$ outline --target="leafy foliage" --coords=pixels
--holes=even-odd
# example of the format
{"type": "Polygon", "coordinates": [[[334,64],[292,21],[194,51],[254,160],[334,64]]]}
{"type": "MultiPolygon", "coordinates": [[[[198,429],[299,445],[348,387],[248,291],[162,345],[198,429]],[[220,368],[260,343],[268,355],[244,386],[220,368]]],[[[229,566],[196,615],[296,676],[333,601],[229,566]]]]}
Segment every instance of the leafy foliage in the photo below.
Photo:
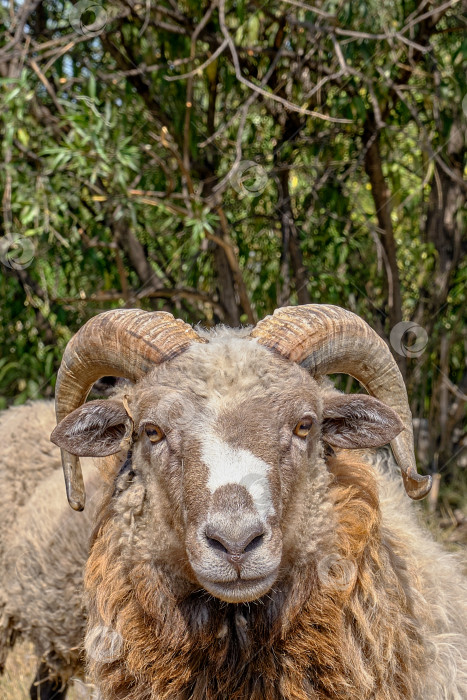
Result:
{"type": "Polygon", "coordinates": [[[92,314],[118,305],[168,309],[191,322],[252,322],[284,303],[330,303],[346,306],[367,319],[387,340],[396,323],[410,319],[427,332],[428,344],[415,359],[395,353],[408,382],[414,414],[429,420],[432,432],[431,459],[443,459],[461,446],[462,398],[466,390],[464,310],[466,303],[465,239],[461,238],[465,219],[465,122],[467,106],[465,18],[455,0],[440,6],[410,2],[320,2],[316,4],[254,1],[114,3],[103,5],[48,1],[1,3],[0,88],[3,169],[1,173],[5,240],[30,241],[34,258],[16,266],[0,265],[0,366],[1,406],[52,393],[59,360],[70,335],[92,314]]]}

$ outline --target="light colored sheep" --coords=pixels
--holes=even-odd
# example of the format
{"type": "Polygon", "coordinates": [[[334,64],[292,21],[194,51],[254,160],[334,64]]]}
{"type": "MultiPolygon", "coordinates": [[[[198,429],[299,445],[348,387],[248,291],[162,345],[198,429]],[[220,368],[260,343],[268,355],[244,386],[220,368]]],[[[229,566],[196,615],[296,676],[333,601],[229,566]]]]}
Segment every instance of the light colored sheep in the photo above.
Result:
{"type": "MultiPolygon", "coordinates": [[[[53,401],[38,401],[0,412],[0,434],[2,442],[2,454],[0,462],[0,511],[2,515],[2,532],[11,532],[18,509],[25,504],[39,483],[60,467],[60,454],[48,438],[47,432],[54,421],[53,401]]],[[[2,534],[0,538],[0,562],[3,553],[4,539],[2,534]]]]}
{"type": "Polygon", "coordinates": [[[38,401],[0,413],[0,434],[2,441],[2,457],[0,461],[0,510],[2,521],[0,536],[0,672],[4,666],[8,652],[19,637],[32,641],[38,660],[38,670],[31,689],[31,698],[60,700],[65,697],[67,683],[71,675],[84,677],[82,645],[85,623],[82,595],[84,566],[88,555],[88,545],[94,517],[93,497],[97,484],[96,471],[90,460],[84,461],[83,466],[91,499],[89,512],[79,515],[70,510],[64,500],[59,450],[49,441],[48,436],[56,423],[53,401],[38,401]]]}
{"type": "Polygon", "coordinates": [[[17,530],[15,522],[19,512],[41,481],[45,479],[60,467],[60,453],[48,440],[47,433],[54,420],[53,402],[41,401],[0,412],[0,436],[2,443],[2,456],[0,460],[0,510],[2,526],[0,532],[0,671],[2,671],[8,649],[12,640],[13,631],[5,615],[5,567],[4,558],[7,541],[17,530]]]}
{"type": "Polygon", "coordinates": [[[417,499],[429,491],[430,481],[416,473],[410,412],[401,376],[387,346],[356,316],[334,306],[283,308],[248,332],[220,331],[199,334],[168,314],[126,310],[108,312],[90,320],[68,345],[57,384],[57,414],[60,421],[51,438],[61,447],[69,501],[76,510],[85,506],[78,456],[102,456],[127,450],[125,465],[110,457],[102,468],[104,496],[92,541],[85,582],[88,623],[86,642],[89,668],[104,700],[346,700],[460,700],[467,697],[467,635],[466,584],[455,556],[445,553],[421,527],[397,476],[372,450],[389,442],[400,466],[406,492],[417,499]],[[90,385],[102,374],[125,376],[136,383],[122,399],[84,403],[90,385]],[[323,375],[335,372],[353,374],[372,395],[345,396],[332,390],[323,375]]]}

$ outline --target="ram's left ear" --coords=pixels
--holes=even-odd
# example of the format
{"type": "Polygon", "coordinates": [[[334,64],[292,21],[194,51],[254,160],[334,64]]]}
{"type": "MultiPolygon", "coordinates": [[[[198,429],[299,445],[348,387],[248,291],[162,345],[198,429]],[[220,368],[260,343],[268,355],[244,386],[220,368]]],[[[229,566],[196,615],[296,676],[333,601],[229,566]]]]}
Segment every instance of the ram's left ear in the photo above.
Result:
{"type": "Polygon", "coordinates": [[[351,449],[379,447],[388,443],[398,435],[404,428],[403,423],[395,411],[373,397],[365,395],[351,395],[331,394],[326,396],[323,412],[322,432],[323,440],[332,447],[351,449]]]}
{"type": "Polygon", "coordinates": [[[122,401],[113,399],[97,400],[85,403],[73,411],[60,422],[53,431],[50,438],[53,443],[74,455],[80,456],[101,457],[117,453],[122,447],[122,441],[130,437],[133,426],[133,421],[129,416],[122,401]]]}

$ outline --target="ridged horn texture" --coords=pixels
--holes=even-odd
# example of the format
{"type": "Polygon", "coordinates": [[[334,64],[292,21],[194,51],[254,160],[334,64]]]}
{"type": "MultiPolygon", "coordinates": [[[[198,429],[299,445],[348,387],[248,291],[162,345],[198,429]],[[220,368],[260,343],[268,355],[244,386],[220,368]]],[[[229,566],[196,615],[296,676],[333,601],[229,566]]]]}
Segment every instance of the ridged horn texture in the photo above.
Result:
{"type": "Polygon", "coordinates": [[[370,394],[395,410],[403,421],[404,429],[391,443],[394,455],[401,470],[406,493],[413,499],[421,499],[430,491],[432,481],[431,476],[424,476],[417,473],[414,446],[412,420],[404,381],[397,365],[387,345],[365,321],[350,311],[333,305],[317,305],[278,308],[274,313],[258,323],[250,335],[261,344],[277,352],[282,356],[300,364],[314,376],[335,373],[346,373],[357,379],[370,394]]]}
{"type": "MultiPolygon", "coordinates": [[[[57,423],[84,403],[94,382],[106,375],[123,377],[136,381],[157,365],[177,356],[195,342],[207,342],[196,333],[191,326],[165,312],[147,312],[136,309],[119,309],[102,313],[90,319],[73,337],[68,343],[63,356],[57,379],[55,404],[57,423]]],[[[79,458],[61,449],[63,468],[69,505],[76,510],[83,510],[85,502],[85,490],[79,458]]]]}

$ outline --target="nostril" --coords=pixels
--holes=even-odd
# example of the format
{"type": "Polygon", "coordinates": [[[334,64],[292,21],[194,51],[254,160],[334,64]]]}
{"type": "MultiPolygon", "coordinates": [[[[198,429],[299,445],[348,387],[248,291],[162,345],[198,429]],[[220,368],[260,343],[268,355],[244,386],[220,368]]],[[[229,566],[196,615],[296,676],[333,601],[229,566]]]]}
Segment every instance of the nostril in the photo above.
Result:
{"type": "Polygon", "coordinates": [[[217,539],[206,534],[206,538],[209,546],[212,548],[224,553],[228,553],[229,551],[220,540],[217,539]]]}
{"type": "Polygon", "coordinates": [[[205,531],[206,542],[210,548],[224,554],[238,558],[247,553],[251,552],[260,547],[263,542],[264,536],[262,529],[257,527],[252,529],[248,532],[244,532],[242,537],[238,537],[233,538],[226,533],[221,533],[215,528],[208,526],[205,531]]]}
{"type": "Polygon", "coordinates": [[[250,552],[261,546],[262,543],[265,535],[261,534],[256,536],[248,543],[244,549],[244,552],[250,552]]]}

